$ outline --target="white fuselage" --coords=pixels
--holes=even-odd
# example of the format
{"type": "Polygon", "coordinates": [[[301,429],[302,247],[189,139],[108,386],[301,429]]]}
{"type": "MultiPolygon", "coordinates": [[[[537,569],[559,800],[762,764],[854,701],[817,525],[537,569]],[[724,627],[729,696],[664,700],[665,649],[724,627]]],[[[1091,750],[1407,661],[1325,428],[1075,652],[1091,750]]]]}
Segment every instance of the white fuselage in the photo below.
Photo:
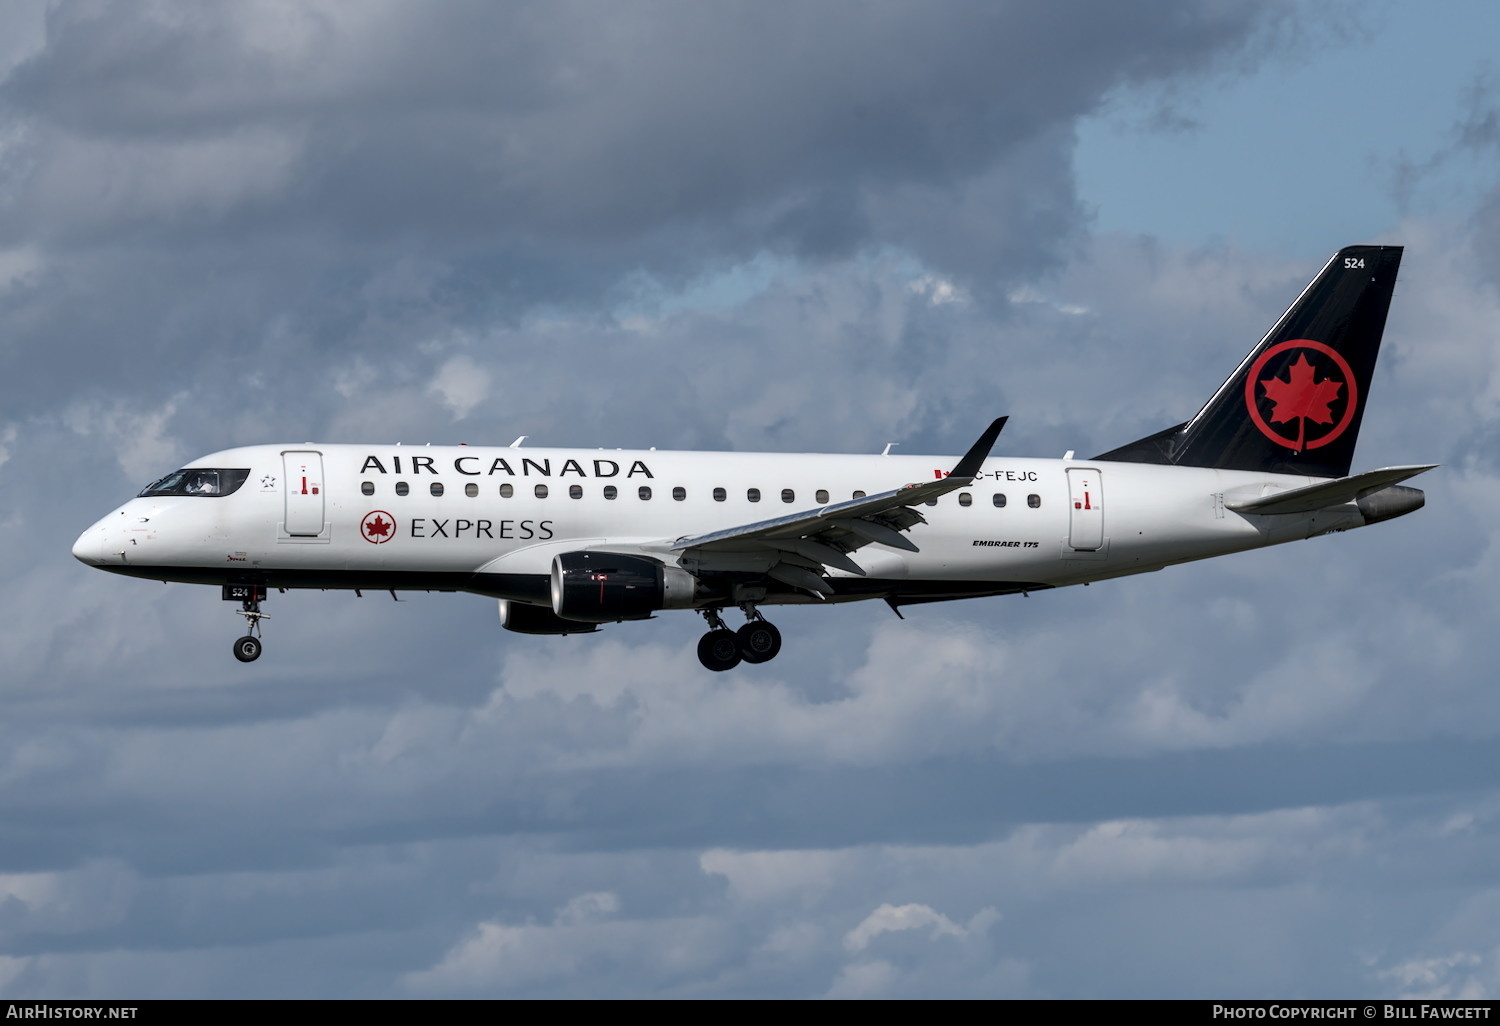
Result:
{"type": "MultiPolygon", "coordinates": [[[[944,475],[952,457],[305,444],[252,446],[221,451],[190,463],[188,467],[249,469],[233,494],[152,496],[133,499],[86,531],[73,551],[88,563],[129,575],[203,583],[254,581],[277,587],[448,588],[534,601],[557,553],[582,549],[658,550],[670,563],[672,540],[816,508],[944,475]]],[[[1355,503],[1299,515],[1257,516],[1225,511],[1225,495],[1245,497],[1307,485],[1311,478],[1249,472],[1099,461],[990,458],[970,486],[917,508],[927,520],[906,533],[919,552],[871,543],[851,555],[866,575],[835,568],[827,573],[845,599],[904,592],[907,585],[963,584],[954,596],[1080,583],[1364,525],[1355,503]]],[[[765,602],[807,601],[809,595],[790,589],[767,596],[765,602]]]]}

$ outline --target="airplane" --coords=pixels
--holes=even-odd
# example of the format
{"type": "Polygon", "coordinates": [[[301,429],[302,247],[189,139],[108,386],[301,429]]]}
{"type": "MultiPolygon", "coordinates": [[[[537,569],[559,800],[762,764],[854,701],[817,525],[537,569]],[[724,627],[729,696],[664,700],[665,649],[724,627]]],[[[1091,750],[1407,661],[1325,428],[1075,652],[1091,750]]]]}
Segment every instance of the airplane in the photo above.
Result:
{"type": "Polygon", "coordinates": [[[545,448],[510,447],[313,444],[256,445],[211,453],[161,478],[82,533],[72,551],[84,564],[127,576],[218,586],[247,624],[232,652],[243,663],[260,657],[262,605],[270,588],[467,592],[497,599],[501,627],[524,634],[575,635],[668,610],[695,610],[708,622],[697,657],[712,672],[770,661],[782,649],[782,634],[761,613],[764,606],[883,599],[900,618],[904,606],[1085,584],[1372,524],[1421,508],[1425,493],[1400,483],[1437,465],[1397,466],[1349,475],[1403,247],[1362,245],[1341,248],[1192,419],[1088,459],[1028,459],[990,456],[1007,418],[995,419],[961,458],[897,455],[808,454],[545,448]],[[746,622],[733,630],[722,614],[737,607],[746,622]]]}

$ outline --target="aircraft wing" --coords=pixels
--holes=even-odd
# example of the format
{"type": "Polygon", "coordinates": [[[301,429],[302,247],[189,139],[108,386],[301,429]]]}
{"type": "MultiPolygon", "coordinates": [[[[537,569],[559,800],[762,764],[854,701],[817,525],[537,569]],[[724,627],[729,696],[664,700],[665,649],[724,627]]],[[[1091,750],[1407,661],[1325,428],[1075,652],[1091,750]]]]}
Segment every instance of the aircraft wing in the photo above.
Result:
{"type": "Polygon", "coordinates": [[[757,563],[764,563],[763,571],[786,583],[824,593],[832,593],[819,574],[826,565],[860,575],[866,573],[848,554],[874,541],[913,552],[919,548],[901,532],[926,521],[916,507],[943,494],[970,486],[1008,419],[1002,416],[992,423],[947,476],[867,496],[697,536],[679,538],[670,545],[671,550],[688,554],[705,570],[752,570],[757,563]]]}
{"type": "Polygon", "coordinates": [[[1236,512],[1268,515],[1310,512],[1363,498],[1368,495],[1432,469],[1438,465],[1412,465],[1391,467],[1251,498],[1235,499],[1226,496],[1225,508],[1236,512]]]}

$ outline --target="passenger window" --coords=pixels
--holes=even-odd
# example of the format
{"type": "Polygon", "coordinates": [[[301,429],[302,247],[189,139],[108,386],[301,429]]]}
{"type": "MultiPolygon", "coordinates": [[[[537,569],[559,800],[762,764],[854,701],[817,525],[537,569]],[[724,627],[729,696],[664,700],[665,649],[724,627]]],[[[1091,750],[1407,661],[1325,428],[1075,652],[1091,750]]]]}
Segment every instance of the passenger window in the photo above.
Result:
{"type": "Polygon", "coordinates": [[[1005,493],[995,493],[992,497],[993,505],[997,508],[1005,508],[1007,500],[1005,493]]]}
{"type": "Polygon", "coordinates": [[[616,486],[608,485],[603,488],[603,497],[607,500],[613,500],[617,498],[618,492],[616,486]]]}
{"type": "Polygon", "coordinates": [[[1030,508],[1039,508],[1041,504],[1041,497],[1036,492],[1028,495],[1027,501],[1030,508]]]}
{"type": "Polygon", "coordinates": [[[432,482],[430,485],[430,492],[433,497],[441,497],[444,493],[444,485],[440,482],[432,482]]]}
{"type": "Polygon", "coordinates": [[[815,501],[821,504],[825,504],[829,502],[829,492],[825,489],[818,489],[815,494],[815,501]]]}
{"type": "Polygon", "coordinates": [[[781,500],[785,503],[791,503],[795,501],[795,492],[791,489],[783,489],[781,492],[781,500]]]}
{"type": "Polygon", "coordinates": [[[502,483],[499,488],[499,493],[502,498],[511,498],[514,493],[513,485],[509,483],[502,483]]]}
{"type": "Polygon", "coordinates": [[[672,495],[674,500],[679,501],[685,500],[686,496],[685,488],[678,486],[673,488],[672,495]]]}
{"type": "Polygon", "coordinates": [[[548,488],[546,484],[537,484],[534,489],[535,498],[544,499],[548,496],[548,488]]]}
{"type": "Polygon", "coordinates": [[[852,499],[860,499],[866,497],[866,492],[862,490],[855,490],[852,494],[852,499]]]}
{"type": "Polygon", "coordinates": [[[361,491],[363,495],[369,496],[375,494],[375,487],[373,482],[367,481],[361,482],[361,491]]]}
{"type": "Polygon", "coordinates": [[[399,481],[395,485],[395,493],[399,496],[406,496],[409,492],[409,486],[407,482],[399,481]]]}
{"type": "Polygon", "coordinates": [[[479,496],[479,487],[477,483],[471,482],[465,484],[465,492],[466,496],[471,498],[479,496]]]}
{"type": "Polygon", "coordinates": [[[583,490],[581,485],[575,484],[569,485],[569,494],[571,499],[581,499],[583,496],[583,490]]]}
{"type": "Polygon", "coordinates": [[[713,501],[720,502],[726,501],[727,497],[727,493],[725,489],[721,487],[717,487],[713,489],[713,501]]]}
{"type": "Polygon", "coordinates": [[[749,488],[747,491],[747,500],[753,503],[760,501],[761,495],[759,488],[749,488]]]}
{"type": "Polygon", "coordinates": [[[958,497],[959,505],[963,507],[968,507],[972,505],[972,495],[968,492],[961,492],[958,497]]]}
{"type": "Polygon", "coordinates": [[[641,500],[650,500],[652,496],[652,489],[648,486],[641,486],[638,490],[638,495],[641,500]]]}

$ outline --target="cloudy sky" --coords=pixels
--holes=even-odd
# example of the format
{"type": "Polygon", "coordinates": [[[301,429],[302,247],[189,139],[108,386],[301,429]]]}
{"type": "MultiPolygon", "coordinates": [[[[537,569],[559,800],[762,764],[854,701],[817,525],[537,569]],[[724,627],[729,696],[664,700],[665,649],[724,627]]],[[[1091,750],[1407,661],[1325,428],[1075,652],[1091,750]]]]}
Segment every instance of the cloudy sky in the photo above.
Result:
{"type": "Polygon", "coordinates": [[[1489,670],[1500,584],[1492,501],[1500,503],[1500,65],[1500,11],[1492,3],[842,2],[10,2],[0,8],[0,925],[0,996],[1496,996],[1500,990],[1500,692],[1489,670]],[[1420,514],[1352,533],[1082,589],[914,608],[899,622],[879,603],[778,613],[788,644],[776,663],[709,677],[691,651],[702,622],[685,613],[562,640],[505,634],[488,599],[418,594],[396,603],[338,593],[275,596],[265,658],[244,667],[228,651],[241,623],[211,589],[111,578],[71,559],[75,535],[149,480],[205,452],[239,444],[311,439],[769,450],[960,453],[994,415],[1012,416],[999,453],[1100,452],[1190,416],[1333,251],[1355,241],[1408,247],[1355,468],[1438,461],[1420,514]]]}

